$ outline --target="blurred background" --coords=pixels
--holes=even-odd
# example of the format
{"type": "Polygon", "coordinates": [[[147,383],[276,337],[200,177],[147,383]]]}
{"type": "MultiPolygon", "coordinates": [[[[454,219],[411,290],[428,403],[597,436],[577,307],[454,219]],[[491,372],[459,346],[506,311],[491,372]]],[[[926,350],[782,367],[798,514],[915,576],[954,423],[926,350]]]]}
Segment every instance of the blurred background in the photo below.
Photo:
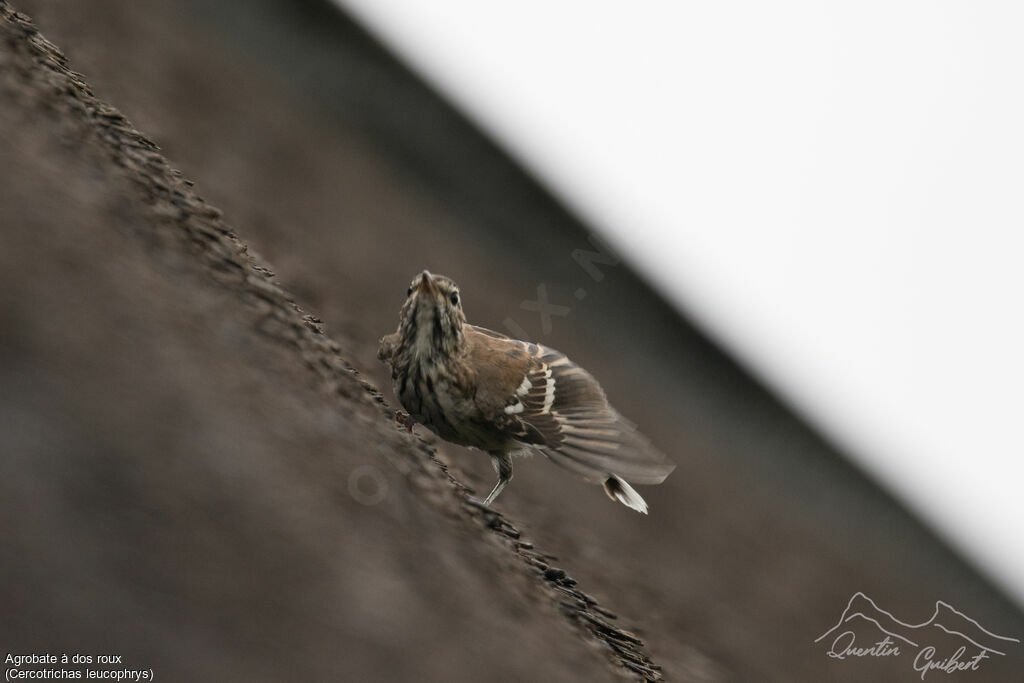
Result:
{"type": "MultiPolygon", "coordinates": [[[[1024,636],[1019,422],[1019,201],[1020,94],[1007,86],[1019,64],[1006,19],[911,9],[832,16],[805,6],[622,16],[580,4],[524,5],[500,14],[464,3],[330,2],[326,0],[17,2],[103,99],[120,109],[274,269],[301,307],[319,317],[353,363],[390,397],[390,379],[375,358],[378,338],[394,330],[409,278],[424,267],[457,280],[471,322],[561,349],[600,379],[613,404],[678,463],[665,485],[643,489],[651,517],[627,514],[596,489],[538,459],[522,461],[499,506],[588,589],[633,621],[669,680],[911,680],[908,662],[831,661],[814,639],[833,626],[857,590],[908,623],[928,621],[938,599],[950,603],[996,634],[1024,636]]],[[[359,634],[368,674],[441,676],[423,652],[384,627],[359,634]]],[[[437,444],[456,476],[482,493],[494,482],[490,464],[477,453],[437,444]]],[[[450,628],[474,609],[442,591],[429,605],[435,629],[450,628]]],[[[1020,680],[1024,646],[962,679],[1020,680]]],[[[388,568],[395,584],[430,594],[415,552],[388,568]]],[[[257,554],[252,589],[274,590],[275,574],[257,554]]],[[[164,585],[138,566],[120,576],[128,594],[139,584],[164,585]]],[[[446,652],[456,679],[488,667],[446,652]]],[[[370,603],[349,605],[356,621],[374,612],[370,603]]],[[[192,619],[181,618],[182,638],[199,638],[192,619]]],[[[187,384],[173,405],[188,413],[187,384]]],[[[181,587],[199,616],[204,603],[181,587]]],[[[103,438],[118,440],[114,418],[103,438]]]]}

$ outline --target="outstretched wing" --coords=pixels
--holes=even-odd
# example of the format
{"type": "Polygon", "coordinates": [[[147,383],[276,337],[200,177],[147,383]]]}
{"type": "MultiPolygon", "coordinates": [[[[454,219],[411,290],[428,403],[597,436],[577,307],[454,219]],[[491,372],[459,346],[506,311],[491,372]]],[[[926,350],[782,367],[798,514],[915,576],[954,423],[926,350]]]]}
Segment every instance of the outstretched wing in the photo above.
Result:
{"type": "Polygon", "coordinates": [[[474,362],[475,367],[491,368],[481,384],[500,388],[501,400],[493,402],[492,411],[502,410],[498,420],[507,424],[506,433],[522,442],[538,446],[555,462],[591,481],[604,482],[612,473],[634,483],[660,484],[675,467],[632,425],[610,406],[600,385],[588,372],[571,361],[562,353],[544,346],[515,341],[489,330],[472,327],[472,349],[478,349],[479,357],[492,359],[491,364],[474,362]],[[492,362],[497,358],[516,359],[515,366],[492,362]]]}

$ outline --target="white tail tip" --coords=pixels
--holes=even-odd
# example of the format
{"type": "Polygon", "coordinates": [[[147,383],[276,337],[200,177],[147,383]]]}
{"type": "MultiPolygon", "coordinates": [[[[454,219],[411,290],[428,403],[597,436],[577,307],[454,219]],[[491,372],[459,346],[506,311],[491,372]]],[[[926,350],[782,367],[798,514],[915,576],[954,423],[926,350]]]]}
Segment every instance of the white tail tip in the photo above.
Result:
{"type": "Polygon", "coordinates": [[[603,483],[604,490],[612,500],[617,500],[626,506],[641,513],[648,514],[648,507],[645,501],[626,481],[615,475],[610,475],[603,483]]]}

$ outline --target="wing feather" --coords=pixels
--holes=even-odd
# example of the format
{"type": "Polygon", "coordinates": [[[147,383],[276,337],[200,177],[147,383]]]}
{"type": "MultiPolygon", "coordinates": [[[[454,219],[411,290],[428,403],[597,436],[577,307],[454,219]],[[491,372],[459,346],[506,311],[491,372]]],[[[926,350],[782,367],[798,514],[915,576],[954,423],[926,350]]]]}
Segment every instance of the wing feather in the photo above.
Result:
{"type": "Polygon", "coordinates": [[[633,483],[660,484],[674,468],[673,464],[636,430],[635,426],[611,407],[596,379],[560,352],[545,346],[516,341],[492,331],[474,327],[475,331],[499,343],[515,345],[525,357],[520,374],[507,378],[503,407],[508,424],[508,434],[524,443],[538,446],[555,463],[591,481],[602,483],[614,474],[633,483]]]}

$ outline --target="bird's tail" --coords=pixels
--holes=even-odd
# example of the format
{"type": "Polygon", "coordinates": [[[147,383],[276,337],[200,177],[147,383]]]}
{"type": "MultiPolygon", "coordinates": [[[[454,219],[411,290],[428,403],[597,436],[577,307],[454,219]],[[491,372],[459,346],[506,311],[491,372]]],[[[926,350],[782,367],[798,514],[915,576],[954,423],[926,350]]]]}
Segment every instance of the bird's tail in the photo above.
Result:
{"type": "Polygon", "coordinates": [[[626,481],[615,475],[610,475],[603,483],[603,487],[608,496],[613,500],[617,500],[628,507],[644,514],[648,513],[648,507],[645,501],[626,481]]]}

